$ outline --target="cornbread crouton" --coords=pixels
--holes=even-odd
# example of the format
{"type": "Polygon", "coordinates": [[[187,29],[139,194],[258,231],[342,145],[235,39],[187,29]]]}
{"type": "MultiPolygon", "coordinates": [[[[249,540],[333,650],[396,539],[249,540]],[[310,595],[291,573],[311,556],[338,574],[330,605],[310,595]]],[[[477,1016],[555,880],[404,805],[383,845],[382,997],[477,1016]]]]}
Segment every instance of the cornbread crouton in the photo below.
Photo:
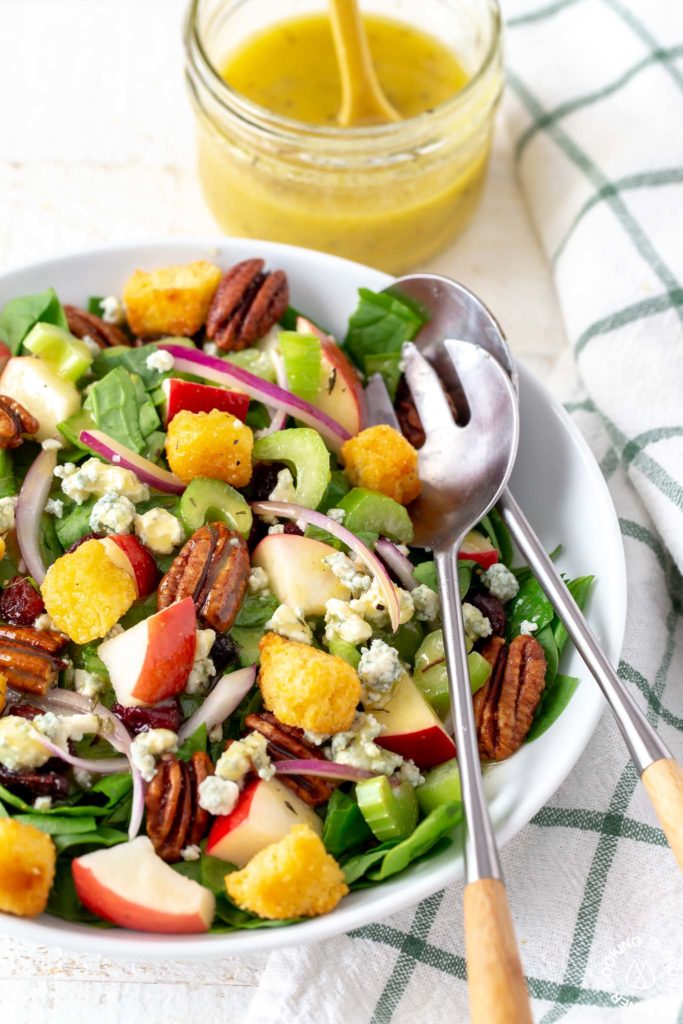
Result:
{"type": "Polygon", "coordinates": [[[0,715],[4,710],[6,705],[7,683],[7,679],[4,674],[0,673],[0,715]]]}
{"type": "Polygon", "coordinates": [[[115,564],[109,557],[104,546],[97,540],[90,540],[81,545],[74,551],[59,558],[49,567],[41,588],[46,610],[58,629],[65,633],[79,645],[104,636],[133,604],[137,596],[135,584],[130,574],[115,564]]]}
{"type": "Polygon", "coordinates": [[[342,870],[332,856],[327,853],[321,839],[307,824],[293,826],[287,836],[257,853],[242,870],[226,876],[225,883],[228,896],[242,908],[266,919],[279,920],[301,917],[312,917],[331,912],[348,891],[342,870]]]}
{"type": "Polygon", "coordinates": [[[381,493],[404,505],[408,504],[420,494],[421,486],[418,475],[418,454],[411,444],[391,426],[379,425],[365,429],[342,445],[341,454],[345,464],[346,476],[353,485],[381,493]]]}
{"type": "Polygon", "coordinates": [[[201,260],[184,265],[166,267],[150,272],[138,270],[129,278],[122,292],[129,325],[132,331],[141,338],[166,335],[191,336],[203,326],[213,296],[222,275],[220,268],[207,261],[201,260]]]}
{"type": "Polygon", "coordinates": [[[275,633],[268,633],[260,640],[261,665],[259,684],[266,707],[284,724],[320,733],[334,733],[350,729],[361,695],[361,685],[355,669],[341,658],[316,649],[306,644],[289,640],[275,633]]]}
{"type": "Polygon", "coordinates": [[[169,424],[166,441],[166,454],[170,468],[185,484],[197,477],[208,477],[224,481],[236,487],[242,487],[251,480],[253,436],[251,429],[233,415],[219,410],[195,413],[184,410],[175,415],[169,424]]]}
{"type": "Polygon", "coordinates": [[[0,911],[23,917],[35,916],[45,910],[50,890],[54,879],[56,856],[54,844],[47,834],[31,826],[18,822],[11,818],[1,818],[0,823],[0,911]]]}

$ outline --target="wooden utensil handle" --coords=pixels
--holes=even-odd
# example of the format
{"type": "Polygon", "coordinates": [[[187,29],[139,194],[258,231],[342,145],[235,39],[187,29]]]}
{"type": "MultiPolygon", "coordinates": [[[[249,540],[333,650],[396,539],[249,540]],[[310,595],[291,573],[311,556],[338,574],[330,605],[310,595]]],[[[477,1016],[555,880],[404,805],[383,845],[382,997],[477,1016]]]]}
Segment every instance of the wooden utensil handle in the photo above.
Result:
{"type": "Polygon", "coordinates": [[[471,1024],[532,1024],[530,1005],[505,889],[503,882],[497,879],[486,878],[469,883],[464,890],[464,915],[471,1024]]]}
{"type": "Polygon", "coordinates": [[[683,769],[673,758],[663,758],[652,763],[642,774],[642,781],[655,810],[660,823],[681,870],[683,870],[683,769]]]}

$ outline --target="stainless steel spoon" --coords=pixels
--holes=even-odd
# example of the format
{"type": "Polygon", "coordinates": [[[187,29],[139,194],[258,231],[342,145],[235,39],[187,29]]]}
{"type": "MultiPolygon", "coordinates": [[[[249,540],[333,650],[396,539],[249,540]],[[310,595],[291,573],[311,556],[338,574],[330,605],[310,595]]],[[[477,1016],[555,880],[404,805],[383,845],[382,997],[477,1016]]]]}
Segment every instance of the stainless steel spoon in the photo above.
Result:
{"type": "MultiPolygon", "coordinates": [[[[679,866],[683,871],[683,770],[647,720],[614,670],[592,630],[509,489],[500,494],[498,508],[520,552],[533,571],[587,667],[600,687],[614,715],[679,866]]],[[[440,275],[419,274],[402,277],[385,290],[418,306],[430,317],[415,339],[415,344],[440,373],[450,373],[444,339],[457,338],[481,345],[503,366],[516,389],[517,377],[513,359],[501,328],[491,313],[477,297],[462,285],[440,275]]],[[[373,402],[374,414],[378,416],[377,405],[373,402]]]]}
{"type": "Polygon", "coordinates": [[[499,498],[512,470],[517,449],[519,426],[516,393],[506,372],[487,351],[466,341],[443,341],[440,375],[412,344],[404,346],[405,375],[427,437],[419,453],[419,473],[423,491],[410,508],[415,531],[413,545],[433,550],[441,595],[444,641],[466,826],[466,880],[464,911],[471,1017],[474,1024],[523,1024],[532,1020],[492,826],[484,799],[457,572],[457,552],[466,533],[481,519],[499,498]],[[458,421],[457,425],[441,384],[442,379],[457,381],[458,421]]]}

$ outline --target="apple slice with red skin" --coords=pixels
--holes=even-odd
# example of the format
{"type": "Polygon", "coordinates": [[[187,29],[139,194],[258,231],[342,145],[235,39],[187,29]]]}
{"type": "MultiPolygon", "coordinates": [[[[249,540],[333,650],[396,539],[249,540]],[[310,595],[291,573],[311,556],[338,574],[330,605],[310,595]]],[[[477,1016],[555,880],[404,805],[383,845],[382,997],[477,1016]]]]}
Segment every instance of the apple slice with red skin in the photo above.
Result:
{"type": "Polygon", "coordinates": [[[72,874],[78,897],[85,907],[105,920],[124,928],[147,932],[177,934],[203,933],[209,931],[215,912],[215,897],[208,889],[196,882],[177,873],[156,854],[150,839],[141,836],[129,842],[81,856],[72,861],[72,874]]]}
{"type": "Polygon", "coordinates": [[[196,616],[192,597],[187,597],[142,621],[120,634],[100,644],[98,654],[108,670],[118,703],[125,707],[147,706],[167,700],[184,690],[194,662],[196,643],[196,616]]]}
{"type": "Polygon", "coordinates": [[[367,420],[365,394],[358,373],[334,339],[304,317],[298,317],[296,326],[299,333],[312,334],[319,338],[321,345],[322,372],[320,390],[313,403],[320,409],[334,419],[354,436],[363,429],[367,420]]]}
{"type": "Polygon", "coordinates": [[[472,530],[466,535],[458,552],[458,558],[464,560],[469,560],[478,562],[484,569],[488,569],[499,560],[499,552],[491,543],[489,539],[477,530],[472,530]]]}
{"type": "Polygon", "coordinates": [[[184,410],[195,413],[211,411],[215,409],[226,412],[243,421],[248,411],[249,399],[247,395],[222,388],[183,380],[178,378],[168,378],[162,382],[162,389],[166,396],[166,403],[164,421],[167,426],[177,413],[184,410]]]}
{"type": "Polygon", "coordinates": [[[322,831],[322,823],[316,812],[277,779],[265,780],[257,779],[247,784],[241,793],[232,812],[216,818],[209,833],[206,848],[207,854],[242,868],[257,852],[285,837],[294,824],[307,824],[320,835],[322,831]]]}
{"type": "Polygon", "coordinates": [[[377,738],[376,743],[380,746],[413,761],[421,769],[428,769],[455,757],[455,745],[436,714],[424,698],[409,674],[405,673],[399,680],[386,707],[372,710],[374,717],[385,727],[385,731],[377,738]]]}
{"type": "Polygon", "coordinates": [[[145,598],[155,591],[158,579],[158,570],[154,559],[150,551],[133,535],[114,534],[100,540],[111,560],[130,574],[136,585],[138,599],[145,598]]]}
{"type": "Polygon", "coordinates": [[[267,536],[260,541],[252,555],[252,566],[263,568],[269,577],[270,586],[279,602],[294,608],[302,608],[304,616],[324,615],[326,602],[332,598],[349,600],[349,592],[322,559],[338,553],[335,548],[314,539],[292,534],[275,534],[267,536]]]}

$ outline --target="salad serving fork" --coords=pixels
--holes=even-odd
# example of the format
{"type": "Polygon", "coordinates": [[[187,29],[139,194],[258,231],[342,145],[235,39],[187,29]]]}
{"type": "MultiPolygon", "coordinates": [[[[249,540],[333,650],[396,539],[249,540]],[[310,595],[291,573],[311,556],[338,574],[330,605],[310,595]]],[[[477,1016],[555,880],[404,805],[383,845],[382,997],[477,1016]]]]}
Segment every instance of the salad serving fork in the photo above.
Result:
{"type": "Polygon", "coordinates": [[[483,792],[457,572],[457,553],[464,537],[498,500],[512,469],[517,449],[519,422],[515,389],[501,365],[483,348],[461,341],[444,341],[440,376],[412,343],[404,346],[405,376],[427,437],[418,454],[422,493],[410,507],[415,531],[413,545],[433,550],[440,591],[445,652],[466,826],[464,915],[471,1015],[474,1024],[523,1024],[532,1019],[494,835],[483,792]],[[457,424],[439,377],[443,379],[457,408],[457,424]]]}

